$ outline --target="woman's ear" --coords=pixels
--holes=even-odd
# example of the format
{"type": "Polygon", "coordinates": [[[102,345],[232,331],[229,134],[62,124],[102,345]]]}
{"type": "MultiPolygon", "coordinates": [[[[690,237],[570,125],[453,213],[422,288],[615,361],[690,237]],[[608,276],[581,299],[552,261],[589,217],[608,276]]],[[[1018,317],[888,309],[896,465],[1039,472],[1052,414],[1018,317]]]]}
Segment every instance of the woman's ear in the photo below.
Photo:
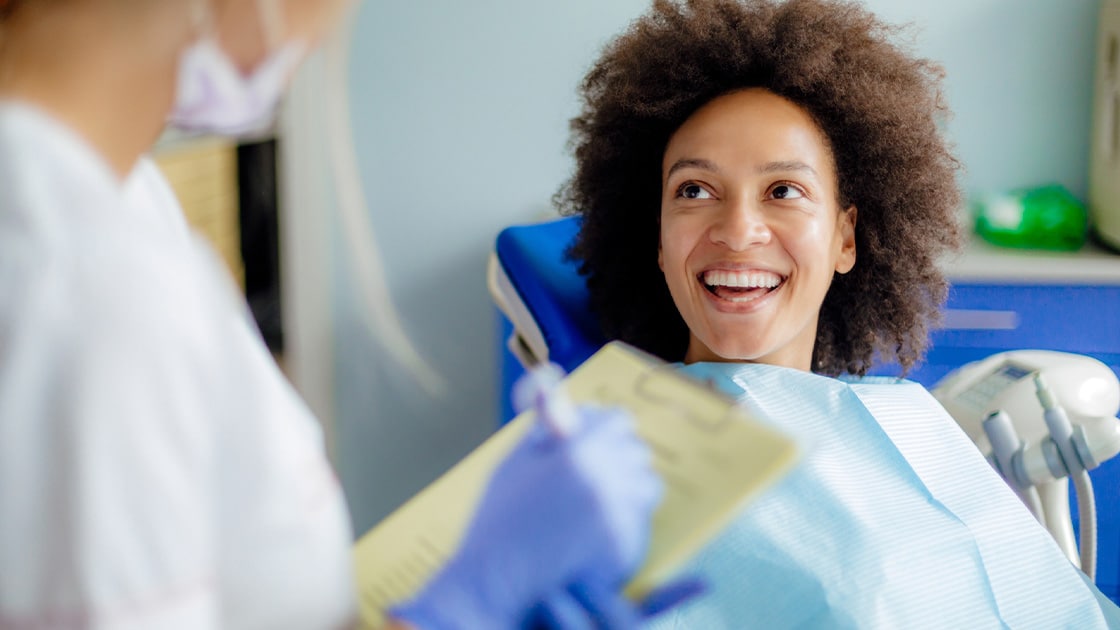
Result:
{"type": "Polygon", "coordinates": [[[837,257],[835,268],[836,272],[846,274],[854,267],[857,255],[856,249],[855,232],[858,212],[856,206],[852,205],[838,214],[838,223],[837,228],[840,240],[840,250],[837,257]]]}

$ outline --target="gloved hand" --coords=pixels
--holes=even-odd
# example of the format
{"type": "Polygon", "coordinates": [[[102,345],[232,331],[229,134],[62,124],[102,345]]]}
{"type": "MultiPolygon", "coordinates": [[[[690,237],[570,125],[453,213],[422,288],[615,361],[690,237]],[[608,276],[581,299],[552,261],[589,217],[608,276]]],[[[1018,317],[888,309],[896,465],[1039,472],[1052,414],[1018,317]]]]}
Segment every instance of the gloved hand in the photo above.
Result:
{"type": "MultiPolygon", "coordinates": [[[[539,419],[493,475],[457,553],[415,598],[390,611],[391,616],[425,630],[513,628],[523,624],[536,604],[555,591],[587,585],[613,585],[617,589],[640,563],[647,549],[651,516],[660,500],[663,485],[651,466],[650,449],[635,435],[630,416],[618,410],[581,406],[571,408],[564,434],[550,429],[550,424],[539,419]]],[[[557,409],[543,396],[535,402],[541,416],[557,409]]]]}
{"type": "Polygon", "coordinates": [[[592,583],[576,584],[553,593],[534,608],[525,626],[529,630],[631,630],[656,616],[704,593],[707,589],[706,583],[698,578],[683,578],[650,593],[641,603],[635,604],[623,597],[616,587],[606,587],[592,583]]]}

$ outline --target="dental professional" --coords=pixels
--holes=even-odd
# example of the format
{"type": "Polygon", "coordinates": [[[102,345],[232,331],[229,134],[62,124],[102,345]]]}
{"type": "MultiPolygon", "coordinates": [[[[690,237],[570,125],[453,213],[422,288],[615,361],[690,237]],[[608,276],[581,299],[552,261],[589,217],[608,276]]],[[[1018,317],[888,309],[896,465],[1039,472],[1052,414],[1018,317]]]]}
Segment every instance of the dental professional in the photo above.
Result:
{"type": "MultiPolygon", "coordinates": [[[[213,253],[189,233],[173,195],[146,155],[169,120],[188,128],[237,133],[269,117],[300,60],[349,6],[348,0],[0,0],[0,629],[130,628],[337,628],[353,624],[356,613],[350,553],[352,537],[343,496],[325,456],[318,424],[278,370],[246,315],[246,306],[213,253]]],[[[418,595],[391,611],[394,627],[487,629],[541,625],[626,627],[636,625],[639,611],[617,591],[645,554],[650,518],[662,492],[648,453],[623,413],[578,406],[570,432],[558,436],[537,425],[497,470],[457,553],[418,595]]]]}

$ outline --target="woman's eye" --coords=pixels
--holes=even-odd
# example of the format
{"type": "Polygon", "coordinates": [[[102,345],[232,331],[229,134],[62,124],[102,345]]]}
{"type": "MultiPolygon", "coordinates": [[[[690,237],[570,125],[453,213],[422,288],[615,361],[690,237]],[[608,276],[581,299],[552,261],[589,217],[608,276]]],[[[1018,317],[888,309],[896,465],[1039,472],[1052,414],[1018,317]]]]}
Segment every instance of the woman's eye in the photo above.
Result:
{"type": "Polygon", "coordinates": [[[701,185],[693,183],[687,183],[678,188],[678,196],[688,199],[708,199],[712,198],[711,193],[701,185]]]}
{"type": "Polygon", "coordinates": [[[784,184],[780,184],[771,188],[771,196],[776,199],[794,199],[801,198],[805,196],[799,189],[791,185],[784,184]]]}

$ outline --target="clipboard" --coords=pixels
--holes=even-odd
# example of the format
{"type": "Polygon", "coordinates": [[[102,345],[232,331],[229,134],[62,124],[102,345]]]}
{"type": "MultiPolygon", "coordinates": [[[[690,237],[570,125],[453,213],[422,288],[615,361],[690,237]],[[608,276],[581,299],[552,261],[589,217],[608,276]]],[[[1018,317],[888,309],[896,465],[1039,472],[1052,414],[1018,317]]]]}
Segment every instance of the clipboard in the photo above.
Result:
{"type": "MultiPolygon", "coordinates": [[[[637,434],[651,447],[655,466],[665,485],[664,497],[653,518],[650,545],[645,562],[625,588],[625,594],[635,601],[665,582],[740,512],[751,498],[783,476],[798,458],[797,446],[789,437],[749,416],[733,399],[679,372],[677,368],[619,341],[605,346],[563,380],[571,401],[624,406],[635,416],[637,434]]],[[[353,551],[362,626],[375,629],[385,622],[384,611],[414,594],[433,576],[457,548],[492,473],[536,419],[532,410],[520,415],[358,540],[353,551]]]]}

